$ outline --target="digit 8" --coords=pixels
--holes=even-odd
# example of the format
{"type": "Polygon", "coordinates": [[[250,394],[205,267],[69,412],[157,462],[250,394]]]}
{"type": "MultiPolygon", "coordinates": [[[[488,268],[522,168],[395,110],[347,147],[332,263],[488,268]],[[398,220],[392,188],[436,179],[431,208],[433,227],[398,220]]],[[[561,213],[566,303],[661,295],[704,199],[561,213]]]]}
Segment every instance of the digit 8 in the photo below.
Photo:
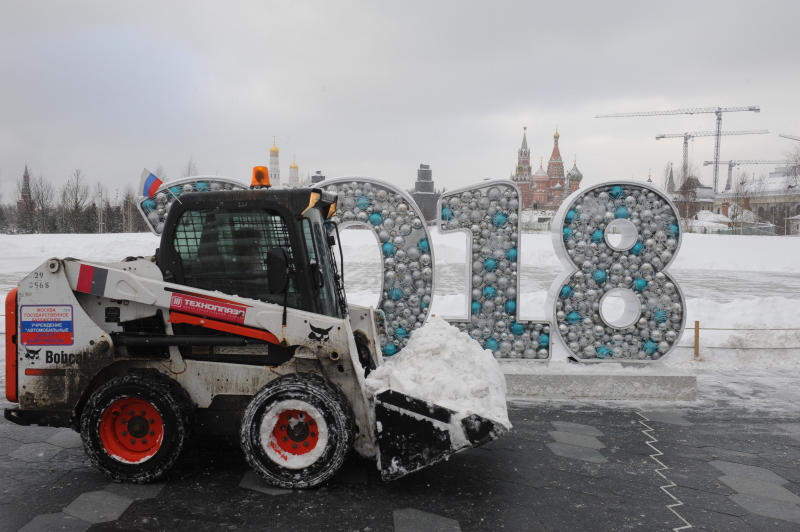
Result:
{"type": "Polygon", "coordinates": [[[378,306],[385,314],[387,325],[386,333],[380,338],[383,355],[388,356],[396,354],[406,345],[413,329],[421,327],[428,317],[433,290],[434,274],[433,249],[430,236],[419,208],[409,194],[384,182],[367,178],[343,178],[328,180],[318,186],[338,193],[337,208],[333,220],[340,224],[342,231],[349,227],[358,226],[370,229],[375,236],[379,247],[383,271],[378,306]]]}
{"type": "Polygon", "coordinates": [[[449,318],[449,322],[463,330],[500,358],[528,358],[549,359],[550,324],[542,322],[524,322],[518,319],[520,290],[518,262],[519,236],[519,191],[512,181],[496,180],[442,194],[440,201],[440,231],[444,233],[460,231],[466,233],[470,258],[467,264],[467,275],[470,282],[467,317],[449,318]]]}
{"type": "Polygon", "coordinates": [[[669,353],[678,342],[685,325],[685,302],[679,287],[665,270],[679,251],[681,237],[678,212],[667,196],[653,186],[634,182],[615,182],[597,185],[574,193],[562,204],[552,226],[554,249],[573,269],[553,296],[556,328],[569,354],[578,359],[609,360],[630,359],[647,361],[657,359],[669,353]]]}

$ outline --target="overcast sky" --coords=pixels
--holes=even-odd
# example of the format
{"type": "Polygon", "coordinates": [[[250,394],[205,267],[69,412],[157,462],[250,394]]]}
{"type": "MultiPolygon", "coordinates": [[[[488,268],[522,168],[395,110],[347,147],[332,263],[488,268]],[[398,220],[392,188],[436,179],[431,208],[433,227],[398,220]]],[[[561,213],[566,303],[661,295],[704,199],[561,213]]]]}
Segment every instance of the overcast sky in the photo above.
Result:
{"type": "MultiPolygon", "coordinates": [[[[254,1],[250,2],[39,2],[3,0],[0,10],[0,184],[3,203],[12,199],[25,164],[59,186],[79,167],[91,182],[102,181],[110,191],[138,186],[140,169],[162,167],[170,178],[181,177],[190,158],[202,173],[249,179],[252,166],[266,163],[273,136],[277,136],[283,177],[294,158],[303,177],[320,169],[329,177],[356,175],[380,178],[404,187],[412,186],[419,163],[431,163],[437,185],[453,188],[488,178],[507,178],[514,168],[524,125],[534,161],[551,154],[554,129],[559,127],[561,152],[569,168],[575,155],[587,185],[610,178],[645,179],[650,168],[659,182],[669,160],[681,167],[681,139],[655,140],[655,134],[714,129],[714,115],[597,119],[595,114],[694,107],[760,105],[761,113],[725,113],[722,129],[770,129],[771,135],[722,138],[722,159],[781,159],[800,143],[777,137],[778,132],[800,136],[800,46],[797,36],[800,2],[639,2],[465,2],[254,1]]],[[[690,146],[690,158],[710,185],[712,170],[701,162],[713,157],[713,137],[697,138],[690,146]]],[[[748,167],[764,173],[772,167],[748,167]]]]}

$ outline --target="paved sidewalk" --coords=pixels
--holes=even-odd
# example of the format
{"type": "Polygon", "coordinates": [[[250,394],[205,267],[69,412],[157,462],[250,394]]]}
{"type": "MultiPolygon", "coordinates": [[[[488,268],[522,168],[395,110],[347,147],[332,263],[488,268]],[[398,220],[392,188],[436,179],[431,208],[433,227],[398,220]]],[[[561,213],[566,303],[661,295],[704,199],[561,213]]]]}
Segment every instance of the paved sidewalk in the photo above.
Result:
{"type": "Polygon", "coordinates": [[[265,485],[248,469],[234,441],[194,439],[175,468],[160,484],[139,486],[111,483],[87,464],[78,435],[66,429],[20,427],[0,420],[0,530],[256,530],[345,530],[415,532],[425,530],[671,530],[684,526],[713,530],[797,530],[800,526],[800,419],[756,416],[743,411],[647,410],[552,403],[515,403],[509,407],[514,430],[503,438],[481,448],[462,453],[441,464],[393,482],[382,483],[372,462],[352,457],[334,480],[322,488],[302,491],[280,490],[265,485]]]}

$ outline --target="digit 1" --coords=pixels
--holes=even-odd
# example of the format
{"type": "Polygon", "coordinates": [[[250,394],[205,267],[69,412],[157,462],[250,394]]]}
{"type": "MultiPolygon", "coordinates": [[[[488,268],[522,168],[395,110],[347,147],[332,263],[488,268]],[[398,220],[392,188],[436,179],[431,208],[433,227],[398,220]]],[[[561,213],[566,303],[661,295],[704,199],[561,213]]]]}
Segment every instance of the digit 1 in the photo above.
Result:
{"type": "Polygon", "coordinates": [[[528,358],[547,359],[550,355],[550,328],[548,322],[523,322],[518,319],[520,290],[518,262],[520,191],[512,181],[497,180],[445,193],[439,203],[441,233],[460,231],[466,233],[471,256],[467,266],[471,297],[466,319],[450,319],[452,323],[468,333],[499,358],[528,358]]]}

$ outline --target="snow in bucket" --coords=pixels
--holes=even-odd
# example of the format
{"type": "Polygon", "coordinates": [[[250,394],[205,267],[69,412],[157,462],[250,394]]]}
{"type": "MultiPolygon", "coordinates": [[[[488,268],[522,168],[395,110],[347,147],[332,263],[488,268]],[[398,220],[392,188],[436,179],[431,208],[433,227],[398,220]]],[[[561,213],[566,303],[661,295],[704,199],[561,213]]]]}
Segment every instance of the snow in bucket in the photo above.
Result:
{"type": "Polygon", "coordinates": [[[440,318],[434,316],[422,327],[413,332],[408,343],[399,354],[387,360],[366,379],[367,388],[373,394],[389,389],[457,411],[459,420],[474,413],[511,429],[506,404],[506,384],[503,372],[491,351],[484,349],[468,335],[440,318]]]}

